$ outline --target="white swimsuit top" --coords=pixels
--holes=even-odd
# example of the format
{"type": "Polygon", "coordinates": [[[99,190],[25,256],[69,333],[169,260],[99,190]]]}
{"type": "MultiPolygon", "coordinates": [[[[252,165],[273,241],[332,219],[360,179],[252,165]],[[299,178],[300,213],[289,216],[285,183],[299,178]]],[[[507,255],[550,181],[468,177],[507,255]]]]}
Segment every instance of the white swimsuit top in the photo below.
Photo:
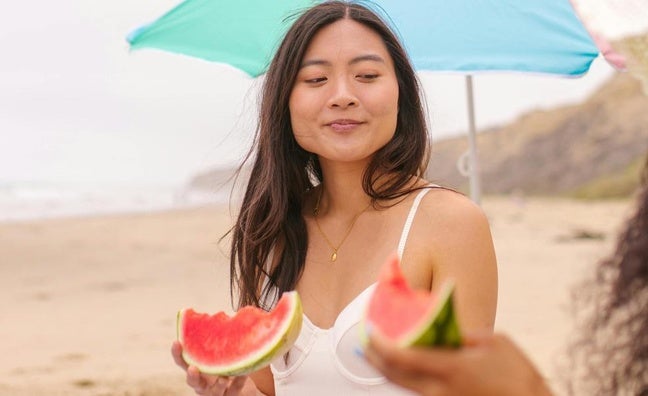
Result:
{"type": "MultiPolygon", "coordinates": [[[[329,395],[343,396],[366,395],[413,395],[409,391],[390,383],[377,371],[367,363],[360,353],[359,323],[375,285],[375,282],[362,292],[342,310],[331,328],[327,329],[318,328],[304,313],[301,333],[286,357],[281,355],[271,363],[271,370],[274,376],[275,395],[280,396],[306,396],[329,395]]],[[[411,207],[402,232],[398,247],[398,255],[402,256],[409,232],[420,202],[430,188],[425,188],[418,193],[411,207]]]]}

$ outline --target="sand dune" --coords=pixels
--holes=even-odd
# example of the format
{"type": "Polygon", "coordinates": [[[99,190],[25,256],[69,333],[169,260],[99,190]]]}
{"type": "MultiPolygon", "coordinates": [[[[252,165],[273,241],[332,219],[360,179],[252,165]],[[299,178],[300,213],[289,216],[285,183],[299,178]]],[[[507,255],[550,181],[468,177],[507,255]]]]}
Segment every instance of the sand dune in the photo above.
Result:
{"type": "MultiPolygon", "coordinates": [[[[150,214],[52,220],[0,225],[0,287],[2,291],[0,327],[4,342],[0,351],[0,395],[169,395],[190,394],[180,370],[174,367],[168,348],[175,335],[175,314],[178,309],[187,306],[206,311],[229,309],[227,243],[218,243],[231,222],[227,207],[209,207],[197,209],[150,214]]],[[[500,301],[496,328],[512,335],[540,366],[544,373],[552,380],[570,329],[568,308],[570,286],[591,269],[597,260],[610,251],[617,231],[630,206],[629,201],[588,203],[563,200],[489,198],[482,204],[490,219],[500,266],[500,301]]]]}

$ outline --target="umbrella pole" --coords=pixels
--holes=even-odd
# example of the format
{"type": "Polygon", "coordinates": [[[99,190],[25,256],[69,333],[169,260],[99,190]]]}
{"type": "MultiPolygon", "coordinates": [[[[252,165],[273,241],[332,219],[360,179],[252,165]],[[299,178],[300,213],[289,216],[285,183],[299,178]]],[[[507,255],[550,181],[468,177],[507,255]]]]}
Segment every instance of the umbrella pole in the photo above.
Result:
{"type": "Polygon", "coordinates": [[[465,79],[466,81],[467,103],[469,126],[469,176],[470,194],[471,198],[475,203],[480,204],[481,198],[480,175],[476,137],[476,133],[474,107],[473,87],[471,75],[466,75],[465,79]]]}

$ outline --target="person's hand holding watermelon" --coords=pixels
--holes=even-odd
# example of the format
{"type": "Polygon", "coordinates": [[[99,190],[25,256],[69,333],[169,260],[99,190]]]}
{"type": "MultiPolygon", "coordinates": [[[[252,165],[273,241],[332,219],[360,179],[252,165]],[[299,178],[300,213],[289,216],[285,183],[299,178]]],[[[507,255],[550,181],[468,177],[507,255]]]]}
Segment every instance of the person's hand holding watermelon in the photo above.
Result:
{"type": "Polygon", "coordinates": [[[364,352],[366,359],[392,382],[412,390],[423,396],[462,395],[486,396],[490,395],[507,396],[527,395],[532,396],[552,396],[551,392],[538,370],[517,345],[506,336],[499,334],[482,334],[464,335],[462,347],[458,349],[419,347],[403,348],[374,331],[364,352]]]}
{"type": "Polygon", "coordinates": [[[180,310],[177,315],[177,331],[178,339],[173,343],[171,352],[175,362],[186,372],[186,382],[197,394],[215,396],[230,395],[264,395],[259,389],[271,394],[271,385],[266,385],[272,378],[268,365],[276,357],[282,355],[291,348],[298,336],[302,323],[302,305],[297,291],[285,292],[271,311],[266,311],[254,306],[245,306],[232,315],[221,310],[213,315],[197,312],[190,308],[180,310]]]}
{"type": "Polygon", "coordinates": [[[188,365],[182,357],[182,345],[176,340],[172,346],[172,353],[175,363],[183,369],[186,373],[186,383],[199,395],[205,395],[214,396],[227,395],[256,396],[261,394],[255,386],[248,376],[242,376],[226,377],[201,373],[196,367],[188,365]]]}

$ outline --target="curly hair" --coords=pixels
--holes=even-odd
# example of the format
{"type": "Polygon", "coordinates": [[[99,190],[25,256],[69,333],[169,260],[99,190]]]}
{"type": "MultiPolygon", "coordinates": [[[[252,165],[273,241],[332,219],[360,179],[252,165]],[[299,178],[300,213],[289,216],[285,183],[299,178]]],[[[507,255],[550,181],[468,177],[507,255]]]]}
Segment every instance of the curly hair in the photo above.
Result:
{"type": "Polygon", "coordinates": [[[644,169],[635,213],[628,219],[625,229],[620,234],[613,254],[599,263],[594,276],[574,293],[574,305],[576,317],[585,319],[580,322],[580,338],[570,345],[570,357],[573,370],[567,382],[569,393],[581,395],[648,395],[648,157],[644,169]]]}

